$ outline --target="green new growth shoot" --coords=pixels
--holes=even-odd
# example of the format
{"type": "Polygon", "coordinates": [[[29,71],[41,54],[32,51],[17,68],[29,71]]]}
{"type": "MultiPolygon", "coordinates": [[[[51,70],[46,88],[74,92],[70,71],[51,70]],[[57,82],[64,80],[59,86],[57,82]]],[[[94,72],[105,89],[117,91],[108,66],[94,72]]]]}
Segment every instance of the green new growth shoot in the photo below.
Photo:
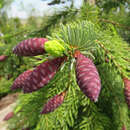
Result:
{"type": "Polygon", "coordinates": [[[66,43],[61,42],[58,40],[51,40],[47,42],[46,42],[44,46],[46,52],[47,52],[51,55],[55,57],[60,57],[66,54],[67,48],[68,48],[70,47],[64,44],[66,43]]]}

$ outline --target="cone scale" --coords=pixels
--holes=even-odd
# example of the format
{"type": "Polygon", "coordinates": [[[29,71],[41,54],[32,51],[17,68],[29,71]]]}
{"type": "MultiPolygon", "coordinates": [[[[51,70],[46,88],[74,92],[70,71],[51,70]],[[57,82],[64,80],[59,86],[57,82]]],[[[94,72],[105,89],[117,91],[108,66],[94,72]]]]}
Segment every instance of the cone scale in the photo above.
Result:
{"type": "Polygon", "coordinates": [[[99,99],[98,98],[100,91],[101,87],[100,78],[97,70],[95,65],[93,63],[91,59],[87,58],[83,55],[78,53],[78,55],[76,55],[76,74],[77,82],[82,92],[89,98],[90,98],[90,100],[95,102],[99,99]]]}
{"type": "Polygon", "coordinates": [[[13,49],[13,53],[19,56],[34,56],[38,55],[43,54],[45,53],[44,46],[45,42],[48,41],[47,39],[43,38],[31,38],[33,39],[28,39],[21,42],[13,49]]]}
{"type": "Polygon", "coordinates": [[[64,60],[64,58],[54,58],[56,59],[46,61],[41,64],[35,68],[31,74],[26,80],[23,86],[23,89],[24,93],[29,93],[35,91],[36,91],[49,83],[49,82],[54,76],[56,72],[57,71],[61,64],[64,60]]]}

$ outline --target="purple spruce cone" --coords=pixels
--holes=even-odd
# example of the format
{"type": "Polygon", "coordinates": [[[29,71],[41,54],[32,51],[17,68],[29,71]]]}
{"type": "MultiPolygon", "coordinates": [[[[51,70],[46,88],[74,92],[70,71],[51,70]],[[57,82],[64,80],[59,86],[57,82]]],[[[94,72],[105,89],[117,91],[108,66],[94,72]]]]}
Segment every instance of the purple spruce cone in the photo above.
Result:
{"type": "Polygon", "coordinates": [[[76,72],[77,82],[80,88],[85,95],[91,99],[91,101],[92,101],[96,102],[98,99],[98,98],[101,88],[100,78],[97,70],[95,65],[93,64],[92,60],[88,58],[81,54],[78,54],[76,62],[76,72]]]}
{"type": "Polygon", "coordinates": [[[52,112],[63,103],[65,95],[66,95],[66,91],[61,93],[60,94],[55,96],[48,101],[47,104],[46,103],[41,113],[42,114],[46,114],[50,112],[52,112]]]}
{"type": "Polygon", "coordinates": [[[11,88],[11,90],[15,90],[16,89],[24,87],[23,86],[23,84],[27,78],[32,72],[32,70],[28,70],[24,72],[17,77],[14,82],[11,88]]]}
{"type": "Polygon", "coordinates": [[[29,93],[35,91],[36,91],[44,86],[49,83],[49,82],[54,76],[56,72],[60,66],[61,64],[64,60],[64,58],[56,58],[52,60],[48,60],[44,62],[35,68],[32,73],[28,77],[24,83],[23,88],[24,93],[29,93]]]}
{"type": "Polygon", "coordinates": [[[46,53],[45,52],[44,47],[44,43],[49,40],[45,39],[46,38],[31,38],[33,39],[28,39],[21,42],[13,49],[13,53],[14,53],[19,56],[34,56],[38,55],[46,53]]]}
{"type": "Polygon", "coordinates": [[[124,93],[125,91],[125,96],[126,102],[128,106],[129,109],[130,107],[130,80],[127,78],[123,78],[125,88],[124,93]]]}

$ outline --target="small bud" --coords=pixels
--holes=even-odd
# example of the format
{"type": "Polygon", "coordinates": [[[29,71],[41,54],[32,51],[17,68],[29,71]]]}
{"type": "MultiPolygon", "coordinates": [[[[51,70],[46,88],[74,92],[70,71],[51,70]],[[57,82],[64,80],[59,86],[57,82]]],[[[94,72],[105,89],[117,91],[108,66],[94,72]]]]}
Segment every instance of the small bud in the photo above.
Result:
{"type": "Polygon", "coordinates": [[[78,56],[79,54],[80,56],[80,51],[78,50],[76,50],[74,54],[74,57],[77,58],[78,56]]]}

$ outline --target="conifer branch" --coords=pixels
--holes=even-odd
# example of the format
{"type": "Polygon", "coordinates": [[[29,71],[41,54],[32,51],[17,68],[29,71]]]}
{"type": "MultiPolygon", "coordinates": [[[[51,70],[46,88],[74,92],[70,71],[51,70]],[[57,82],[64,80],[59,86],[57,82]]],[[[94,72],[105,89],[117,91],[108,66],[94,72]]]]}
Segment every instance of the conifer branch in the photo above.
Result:
{"type": "Polygon", "coordinates": [[[2,37],[0,37],[0,41],[2,39],[8,38],[11,37],[9,38],[14,37],[20,35],[23,33],[28,32],[28,29],[26,29],[20,32],[18,32],[12,35],[6,35],[2,37]]]}
{"type": "MultiPolygon", "coordinates": [[[[20,123],[19,122],[17,127],[19,128],[20,126],[24,126],[25,121],[27,121],[28,120],[28,117],[30,114],[32,114],[35,110],[32,111],[26,115],[20,123]],[[28,115],[28,116],[27,116],[28,115]]],[[[21,111],[19,111],[20,113],[21,111]]]]}
{"type": "MultiPolygon", "coordinates": [[[[115,103],[116,103],[118,107],[118,111],[120,116],[121,117],[122,112],[121,114],[122,109],[120,99],[115,95],[114,94],[115,103]]],[[[125,123],[125,121],[124,123],[120,117],[120,120],[123,126],[125,123]]],[[[114,90],[110,87],[112,86],[108,86],[111,92],[114,90]]]]}
{"type": "Polygon", "coordinates": [[[128,58],[121,57],[123,58],[123,59],[129,62],[130,62],[130,59],[128,58]]]}
{"type": "Polygon", "coordinates": [[[106,54],[110,54],[111,55],[111,59],[115,66],[116,67],[117,67],[120,74],[122,78],[125,77],[123,72],[122,71],[123,68],[116,62],[114,57],[112,55],[109,50],[105,48],[105,47],[100,41],[96,40],[96,44],[97,42],[103,50],[104,48],[104,50],[106,54]]]}
{"type": "Polygon", "coordinates": [[[100,21],[113,24],[114,25],[125,28],[125,29],[130,30],[130,27],[128,26],[122,25],[124,24],[116,23],[116,22],[105,19],[100,19],[100,21]]]}
{"type": "Polygon", "coordinates": [[[130,4],[130,1],[128,0],[123,0],[126,2],[129,4],[130,4]]]}

